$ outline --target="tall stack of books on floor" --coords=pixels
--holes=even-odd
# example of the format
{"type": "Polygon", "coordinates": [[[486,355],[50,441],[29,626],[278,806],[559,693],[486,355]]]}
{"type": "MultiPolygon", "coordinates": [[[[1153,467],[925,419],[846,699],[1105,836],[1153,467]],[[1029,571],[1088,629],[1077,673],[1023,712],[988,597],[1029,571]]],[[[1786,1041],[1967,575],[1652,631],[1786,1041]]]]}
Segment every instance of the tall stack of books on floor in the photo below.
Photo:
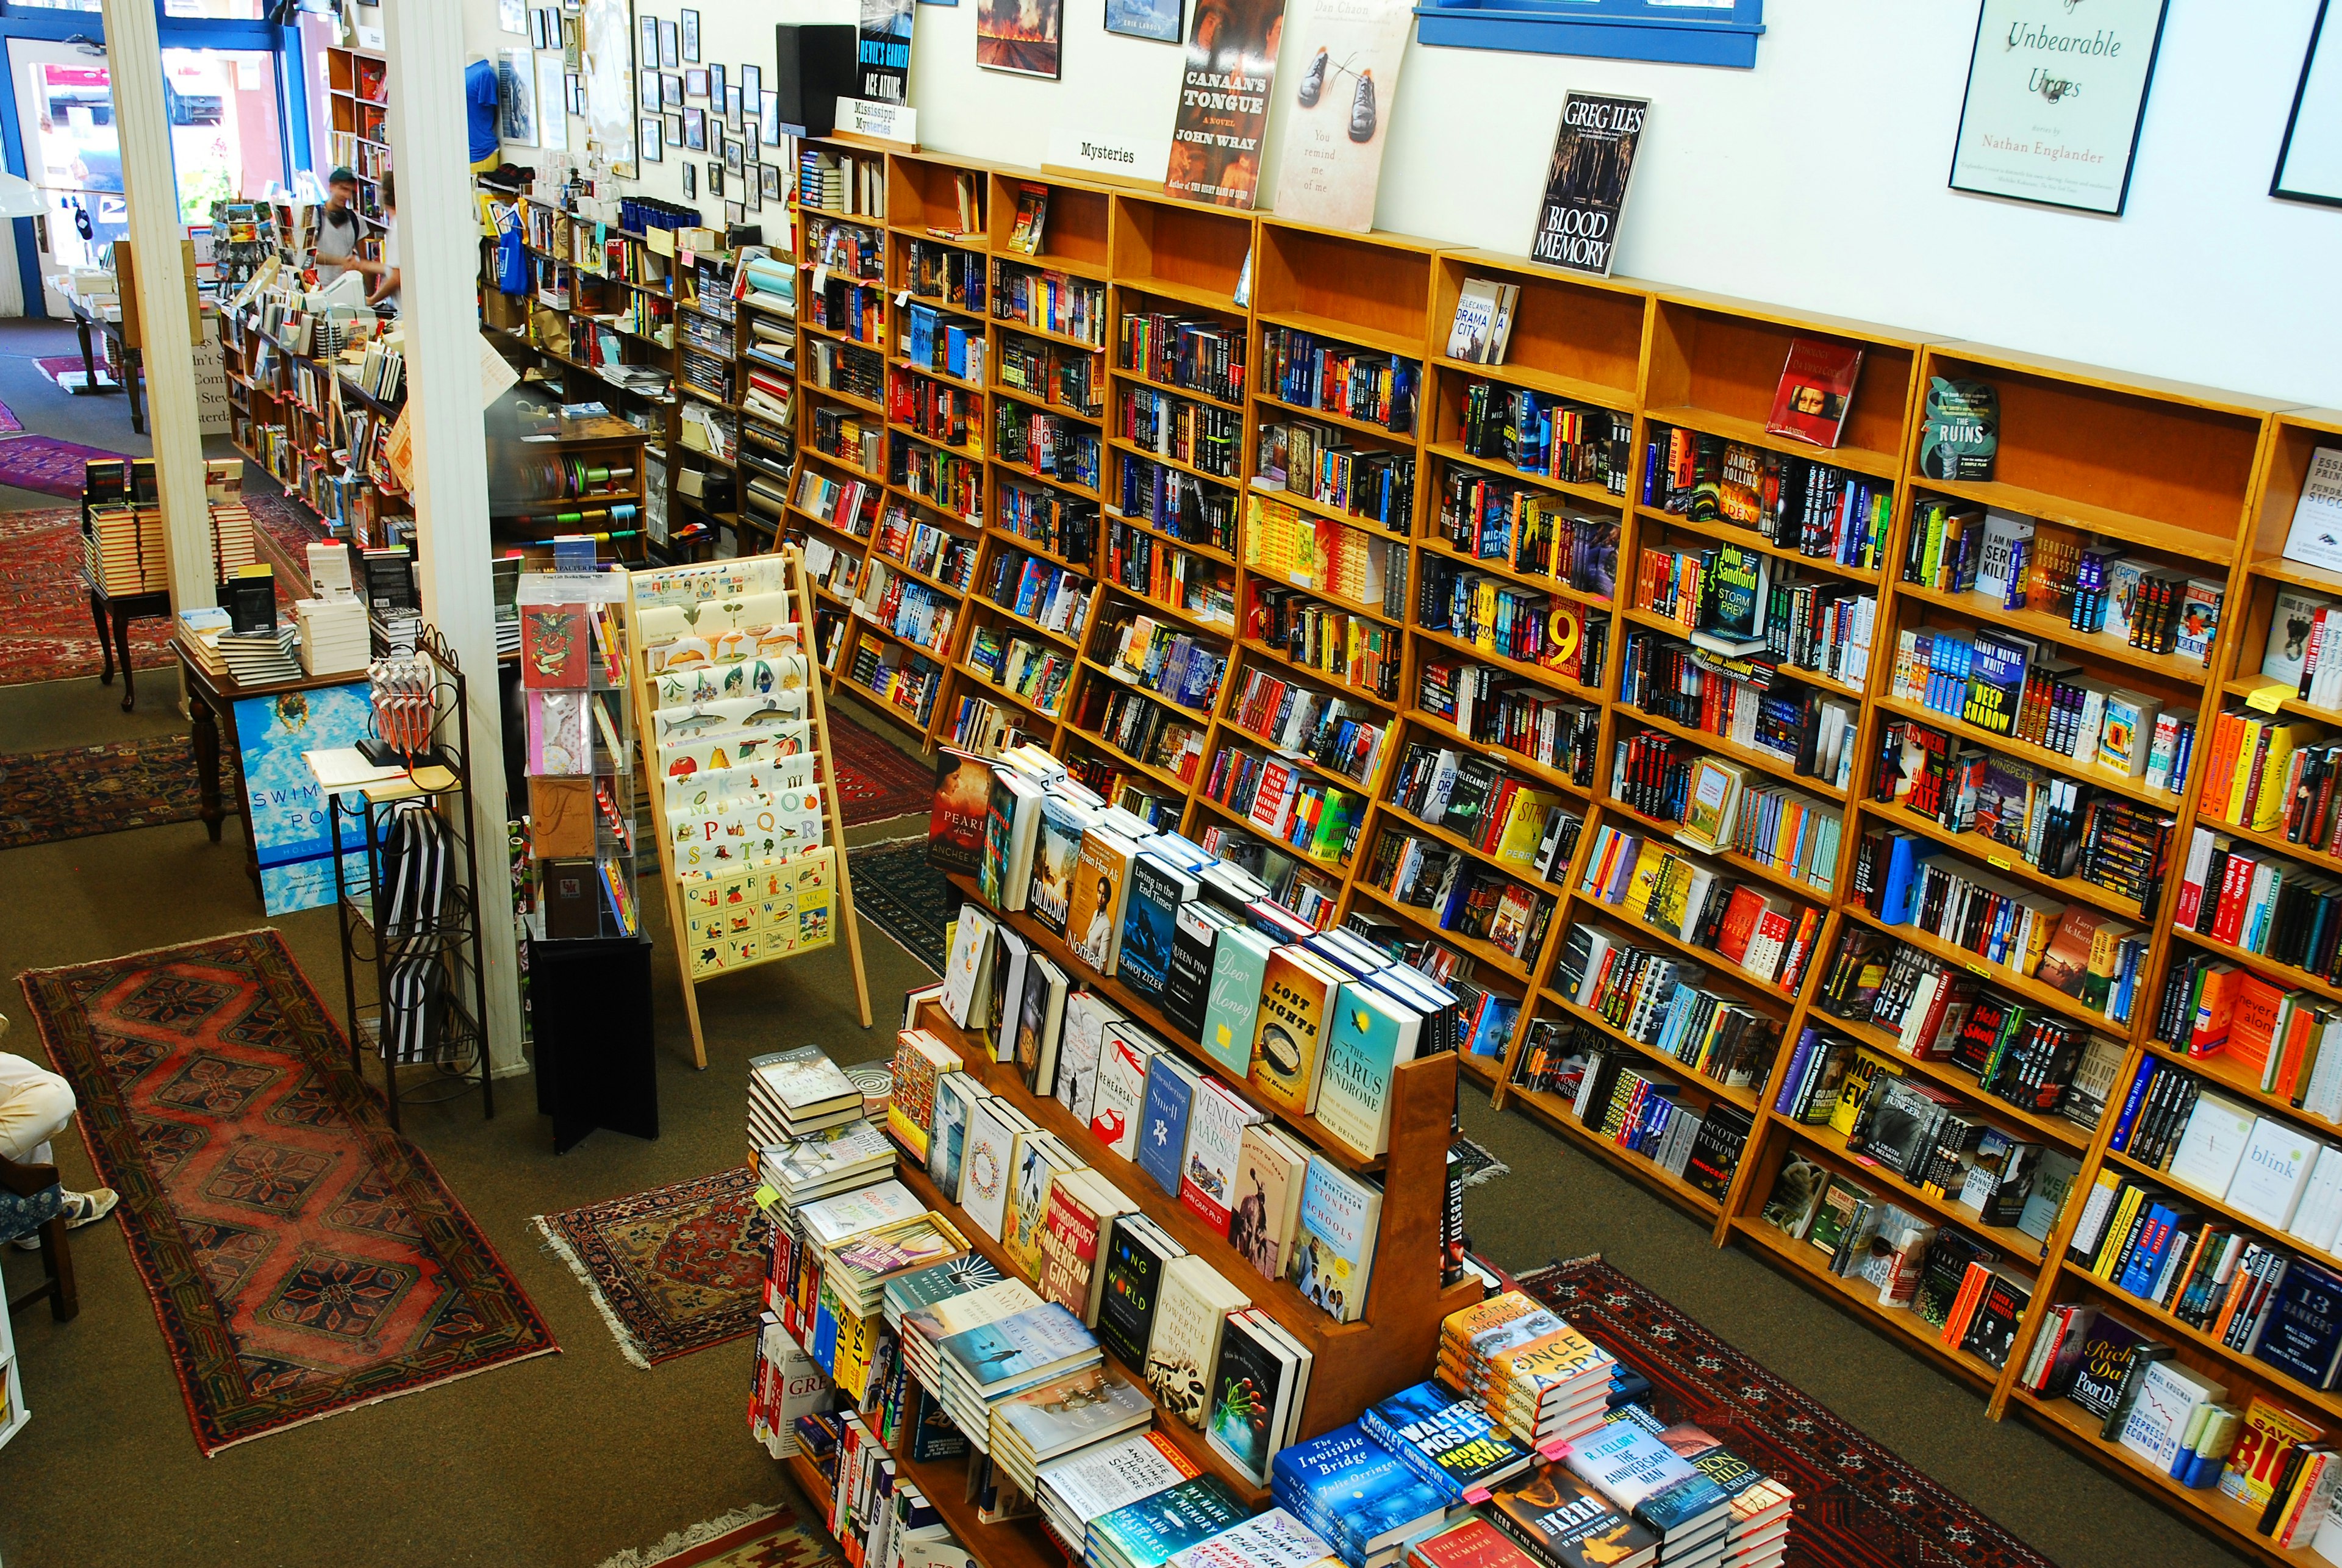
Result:
{"type": "MultiPolygon", "coordinates": [[[[1051,1047],[1089,1065],[1123,1027],[1026,955],[1033,991],[996,975],[956,1048],[915,1021],[968,999],[945,984],[910,996],[882,1118],[812,1045],[752,1062],[748,1127],[772,1243],[750,1407],[751,1433],[795,1472],[853,1561],[906,1568],[961,1568],[986,1562],[986,1527],[1029,1520],[1086,1568],[1777,1568],[1787,1550],[1790,1493],[1696,1426],[1664,1426],[1643,1404],[1651,1386],[1547,1308],[1510,1291],[1446,1317],[1431,1377],[1371,1404],[1356,1421],[1303,1435],[1312,1353],[1206,1258],[1189,1253],[1063,1137],[985,1088],[983,1073],[1016,1061],[1037,1017],[1051,1047]]],[[[1210,1154],[1209,1079],[1188,1086],[1167,1192],[1210,1154]]],[[[1135,1129],[1168,1107],[1136,1099],[1126,1114],[1135,1129]]]]}

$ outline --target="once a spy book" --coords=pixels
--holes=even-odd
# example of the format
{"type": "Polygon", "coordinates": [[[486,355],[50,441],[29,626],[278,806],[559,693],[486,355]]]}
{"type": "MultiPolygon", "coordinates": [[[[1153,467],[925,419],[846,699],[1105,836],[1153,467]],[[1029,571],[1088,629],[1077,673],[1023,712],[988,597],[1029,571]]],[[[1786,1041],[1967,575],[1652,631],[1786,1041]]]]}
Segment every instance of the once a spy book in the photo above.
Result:
{"type": "Polygon", "coordinates": [[[1573,92],[1566,95],[1530,255],[1535,261],[1599,276],[1609,276],[1615,263],[1616,239],[1649,100],[1573,92]]]}

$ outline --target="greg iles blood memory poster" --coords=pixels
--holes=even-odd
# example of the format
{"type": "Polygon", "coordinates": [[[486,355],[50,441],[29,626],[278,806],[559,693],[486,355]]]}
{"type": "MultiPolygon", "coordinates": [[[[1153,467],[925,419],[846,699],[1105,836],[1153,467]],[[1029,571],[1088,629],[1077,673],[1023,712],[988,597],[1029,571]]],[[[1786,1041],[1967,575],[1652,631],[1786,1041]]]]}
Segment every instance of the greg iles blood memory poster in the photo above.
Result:
{"type": "Polygon", "coordinates": [[[1263,138],[1284,23],[1284,0],[1196,0],[1186,50],[1166,182],[1167,193],[1214,205],[1245,209],[1253,207],[1259,177],[1263,138]]]}

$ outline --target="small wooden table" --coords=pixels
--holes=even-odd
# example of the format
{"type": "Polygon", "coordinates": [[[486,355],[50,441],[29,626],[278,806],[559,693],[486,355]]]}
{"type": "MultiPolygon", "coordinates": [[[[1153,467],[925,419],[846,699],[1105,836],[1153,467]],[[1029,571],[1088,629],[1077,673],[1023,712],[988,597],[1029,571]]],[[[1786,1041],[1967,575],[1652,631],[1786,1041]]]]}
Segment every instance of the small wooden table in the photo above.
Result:
{"type": "Polygon", "coordinates": [[[132,710],[135,704],[134,674],[129,644],[129,625],[135,620],[151,618],[170,619],[172,613],[169,593],[162,590],[125,594],[110,594],[83,572],[81,575],[87,592],[93,621],[104,652],[104,668],[100,677],[102,684],[111,684],[117,661],[123,676],[124,693],[121,706],[125,712],[132,710]]]}
{"type": "Polygon", "coordinates": [[[221,790],[223,734],[238,779],[235,814],[243,825],[247,874],[257,895],[262,890],[261,870],[252,825],[242,751],[236,737],[234,706],[240,700],[347,685],[365,677],[346,672],[269,684],[244,685],[231,674],[213,673],[191,649],[184,629],[173,634],[171,646],[182,671],[192,724],[192,742],[198,771],[199,814],[211,842],[220,843],[222,825],[229,814],[221,790]]]}
{"type": "Polygon", "coordinates": [[[132,428],[137,434],[145,434],[142,390],[143,372],[140,350],[127,344],[121,324],[93,314],[76,301],[71,301],[85,375],[85,391],[100,394],[126,389],[129,394],[132,428]],[[100,385],[94,353],[93,330],[115,343],[125,373],[122,386],[100,385]]]}

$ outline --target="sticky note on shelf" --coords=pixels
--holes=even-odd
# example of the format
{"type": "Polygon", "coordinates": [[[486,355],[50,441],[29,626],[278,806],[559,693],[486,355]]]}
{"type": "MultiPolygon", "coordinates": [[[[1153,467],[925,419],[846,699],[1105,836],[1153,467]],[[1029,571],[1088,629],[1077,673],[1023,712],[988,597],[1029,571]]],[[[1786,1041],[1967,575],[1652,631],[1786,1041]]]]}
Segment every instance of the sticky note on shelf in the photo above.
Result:
{"type": "Polygon", "coordinates": [[[2275,714],[2280,710],[2285,701],[2293,695],[2297,688],[2279,682],[2272,682],[2255,688],[2245,695],[2245,701],[2247,707],[2262,713],[2275,714]]]}

